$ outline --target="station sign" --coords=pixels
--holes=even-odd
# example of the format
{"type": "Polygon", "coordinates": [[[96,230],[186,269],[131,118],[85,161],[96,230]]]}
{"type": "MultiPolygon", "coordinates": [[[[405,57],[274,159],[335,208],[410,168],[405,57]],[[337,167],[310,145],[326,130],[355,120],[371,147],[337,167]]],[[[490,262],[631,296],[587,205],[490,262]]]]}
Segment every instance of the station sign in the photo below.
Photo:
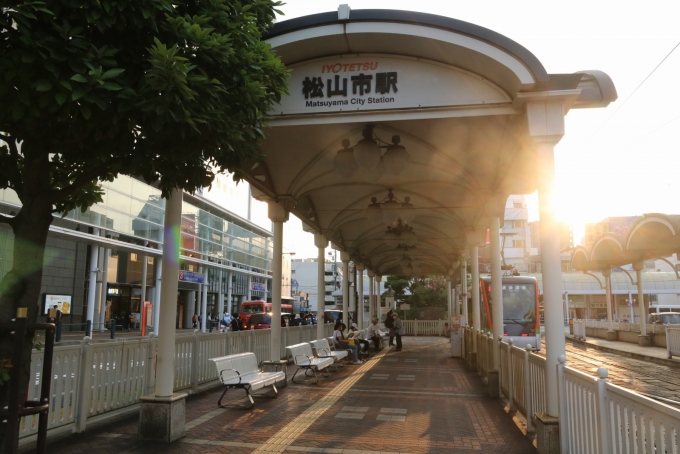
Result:
{"type": "Polygon", "coordinates": [[[186,282],[201,284],[205,284],[205,275],[201,273],[189,272],[191,271],[179,270],[179,281],[186,282]]]}
{"type": "Polygon", "coordinates": [[[252,285],[252,290],[257,291],[266,292],[267,290],[266,284],[264,283],[253,282],[252,285]]]}
{"type": "Polygon", "coordinates": [[[489,82],[462,69],[414,58],[370,55],[360,56],[355,55],[326,58],[291,66],[289,96],[284,96],[270,115],[308,114],[330,112],[363,111],[381,109],[398,109],[507,103],[511,100],[502,90],[489,82]]]}

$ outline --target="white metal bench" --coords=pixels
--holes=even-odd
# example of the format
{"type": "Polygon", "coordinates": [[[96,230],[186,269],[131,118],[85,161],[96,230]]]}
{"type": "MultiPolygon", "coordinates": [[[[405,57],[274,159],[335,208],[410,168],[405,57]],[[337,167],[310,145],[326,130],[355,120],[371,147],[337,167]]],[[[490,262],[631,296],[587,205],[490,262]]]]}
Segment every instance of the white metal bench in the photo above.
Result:
{"type": "MultiPolygon", "coordinates": [[[[297,368],[291,380],[291,381],[295,383],[295,376],[301,369],[305,371],[304,374],[309,377],[310,370],[314,377],[314,383],[318,383],[318,378],[316,372],[326,369],[327,367],[333,364],[334,359],[330,357],[315,357],[310,343],[302,343],[286,347],[287,354],[289,358],[292,358],[297,368]]],[[[326,370],[326,375],[329,377],[328,370],[326,370]]]]}
{"type": "Polygon", "coordinates": [[[315,352],[317,358],[332,358],[334,361],[333,366],[337,372],[336,363],[344,358],[348,357],[348,352],[344,350],[332,350],[327,339],[323,338],[324,339],[319,339],[309,342],[312,346],[315,352]]]}
{"type": "Polygon", "coordinates": [[[254,406],[254,402],[251,392],[268,386],[272,386],[276,397],[278,394],[275,384],[278,380],[285,379],[285,374],[283,371],[269,372],[263,372],[258,366],[257,360],[254,353],[243,353],[210,359],[216,366],[219,379],[226,388],[218,401],[218,406],[222,407],[222,400],[227,391],[231,388],[244,388],[251,403],[250,409],[254,406]]]}

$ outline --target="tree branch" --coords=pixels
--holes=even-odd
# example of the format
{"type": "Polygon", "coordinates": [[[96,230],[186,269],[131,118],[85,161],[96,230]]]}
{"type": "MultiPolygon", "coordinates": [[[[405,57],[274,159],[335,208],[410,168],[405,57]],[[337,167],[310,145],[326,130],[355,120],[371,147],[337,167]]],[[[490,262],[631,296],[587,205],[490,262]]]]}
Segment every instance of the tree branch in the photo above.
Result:
{"type": "Polygon", "coordinates": [[[6,176],[13,186],[13,188],[21,200],[21,198],[23,191],[21,175],[17,165],[19,161],[19,154],[15,139],[12,136],[0,133],[0,139],[7,143],[13,163],[8,163],[0,169],[0,173],[6,176]]]}
{"type": "Polygon", "coordinates": [[[107,161],[89,169],[80,174],[70,185],[54,192],[53,201],[55,202],[59,202],[63,201],[74,194],[79,189],[84,185],[94,180],[98,180],[110,168],[114,165],[124,161],[128,157],[119,157],[117,158],[113,158],[107,161]]]}

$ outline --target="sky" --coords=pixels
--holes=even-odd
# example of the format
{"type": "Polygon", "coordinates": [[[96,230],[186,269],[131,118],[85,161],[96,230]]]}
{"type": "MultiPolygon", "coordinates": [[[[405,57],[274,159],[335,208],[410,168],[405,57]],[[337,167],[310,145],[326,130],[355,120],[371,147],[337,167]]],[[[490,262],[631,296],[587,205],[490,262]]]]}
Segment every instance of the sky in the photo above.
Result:
{"type": "MultiPolygon", "coordinates": [[[[614,80],[619,99],[604,109],[571,110],[566,118],[566,135],[555,148],[558,218],[573,225],[575,242],[580,241],[585,223],[596,222],[610,216],[628,216],[652,213],[680,214],[680,47],[675,48],[680,42],[680,1],[627,1],[575,0],[557,2],[543,1],[441,1],[363,0],[348,3],[352,9],[397,9],[423,12],[455,18],[493,30],[523,45],[541,61],[548,73],[567,73],[595,69],[604,71],[614,80]]],[[[317,256],[312,236],[301,231],[301,222],[292,216],[285,226],[285,245],[299,258],[317,256]]],[[[285,15],[278,21],[316,13],[336,10],[340,2],[323,0],[290,0],[280,8],[285,15]]],[[[536,195],[528,198],[531,221],[537,219],[536,195]]]]}

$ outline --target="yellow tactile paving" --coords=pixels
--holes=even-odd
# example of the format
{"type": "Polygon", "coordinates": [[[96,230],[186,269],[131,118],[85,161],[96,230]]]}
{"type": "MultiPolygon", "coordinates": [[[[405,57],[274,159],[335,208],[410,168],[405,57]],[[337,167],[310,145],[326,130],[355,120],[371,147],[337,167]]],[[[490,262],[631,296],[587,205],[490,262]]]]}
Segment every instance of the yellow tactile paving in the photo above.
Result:
{"type": "Polygon", "coordinates": [[[330,408],[368,371],[383,357],[387,350],[383,350],[371,360],[361,366],[353,373],[327,394],[280,430],[253,452],[253,454],[260,453],[281,453],[287,450],[301,434],[330,408]]]}

